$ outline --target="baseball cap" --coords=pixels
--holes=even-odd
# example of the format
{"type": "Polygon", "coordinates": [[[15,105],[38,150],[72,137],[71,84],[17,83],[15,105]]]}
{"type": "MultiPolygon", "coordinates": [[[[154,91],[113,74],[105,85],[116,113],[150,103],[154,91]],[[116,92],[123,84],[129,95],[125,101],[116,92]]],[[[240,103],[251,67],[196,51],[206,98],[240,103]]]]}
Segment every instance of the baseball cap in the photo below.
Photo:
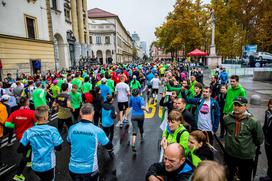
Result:
{"type": "Polygon", "coordinates": [[[233,102],[233,103],[237,103],[241,105],[246,105],[248,102],[246,98],[244,97],[240,97],[242,96],[235,98],[233,102]]]}
{"type": "Polygon", "coordinates": [[[102,83],[106,83],[107,81],[107,79],[105,78],[103,78],[101,79],[102,83]]]}

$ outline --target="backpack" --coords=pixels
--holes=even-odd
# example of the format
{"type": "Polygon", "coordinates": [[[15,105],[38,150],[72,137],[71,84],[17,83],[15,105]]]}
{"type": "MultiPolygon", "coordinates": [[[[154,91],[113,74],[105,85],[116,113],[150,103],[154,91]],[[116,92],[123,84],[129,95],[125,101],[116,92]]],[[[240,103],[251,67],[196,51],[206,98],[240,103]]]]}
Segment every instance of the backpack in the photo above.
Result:
{"type": "MultiPolygon", "coordinates": [[[[185,131],[186,131],[188,130],[184,129],[183,130],[177,133],[177,135],[176,139],[177,143],[180,143],[180,139],[182,135],[185,131]]],[[[166,134],[166,140],[168,138],[169,134],[168,130],[166,134]]]]}

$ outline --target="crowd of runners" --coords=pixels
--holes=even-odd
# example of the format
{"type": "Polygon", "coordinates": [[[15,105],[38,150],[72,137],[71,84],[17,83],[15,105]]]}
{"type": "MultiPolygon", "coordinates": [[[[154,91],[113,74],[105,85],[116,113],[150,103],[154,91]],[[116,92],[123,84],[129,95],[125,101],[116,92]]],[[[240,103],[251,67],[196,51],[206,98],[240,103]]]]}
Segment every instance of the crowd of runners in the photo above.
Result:
{"type": "MultiPolygon", "coordinates": [[[[0,84],[1,101],[0,106],[0,145],[4,136],[8,136],[8,146],[12,146],[13,142],[11,140],[14,132],[19,143],[18,154],[22,155],[16,174],[12,180],[25,181],[23,171],[26,166],[31,167],[34,173],[43,181],[54,180],[56,161],[55,151],[61,151],[63,142],[67,142],[70,146],[69,172],[72,179],[76,181],[98,180],[99,176],[97,150],[99,144],[108,150],[110,157],[114,156],[114,147],[112,143],[115,129],[127,129],[131,126],[131,139],[130,143],[133,154],[137,153],[137,137],[139,134],[140,142],[144,142],[144,125],[145,115],[150,112],[148,105],[152,104],[162,107],[163,111],[160,128],[152,128],[156,131],[162,129],[163,133],[160,139],[161,157],[160,161],[151,165],[144,175],[146,180],[157,181],[181,181],[186,180],[201,181],[221,181],[238,179],[242,181],[251,181],[256,168],[255,158],[261,145],[264,141],[268,164],[267,175],[259,180],[271,180],[272,176],[272,98],[269,102],[265,115],[265,122],[262,126],[247,109],[248,103],[246,91],[239,82],[239,75],[228,75],[224,67],[218,67],[212,71],[212,75],[204,75],[202,68],[189,69],[187,64],[167,62],[163,63],[92,65],[88,67],[81,67],[76,70],[65,70],[54,73],[50,71],[45,73],[37,72],[31,76],[17,71],[16,78],[9,74],[0,84]],[[214,160],[214,146],[215,140],[220,143],[224,153],[224,161],[226,168],[214,160]],[[57,127],[47,125],[53,115],[57,115],[57,127]],[[210,78],[209,85],[204,85],[204,79],[210,78]]],[[[3,161],[0,148],[0,170],[8,166],[3,161]]]]}

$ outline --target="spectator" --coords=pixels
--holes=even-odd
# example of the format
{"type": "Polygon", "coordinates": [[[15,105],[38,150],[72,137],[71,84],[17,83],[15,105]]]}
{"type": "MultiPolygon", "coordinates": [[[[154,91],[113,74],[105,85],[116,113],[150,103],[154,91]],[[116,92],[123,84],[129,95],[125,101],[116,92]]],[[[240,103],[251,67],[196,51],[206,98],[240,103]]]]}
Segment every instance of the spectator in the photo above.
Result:
{"type": "Polygon", "coordinates": [[[176,143],[175,143],[168,145],[165,150],[163,163],[155,163],[150,166],[146,175],[146,180],[149,181],[156,181],[167,180],[172,181],[170,180],[181,181],[188,181],[191,176],[193,172],[193,168],[185,161],[185,152],[184,148],[180,145],[176,143]]]}
{"type": "Polygon", "coordinates": [[[228,114],[232,112],[233,110],[233,100],[239,96],[246,97],[246,92],[242,86],[243,85],[239,84],[239,76],[235,75],[232,75],[230,78],[230,82],[231,86],[228,88],[227,93],[225,104],[223,112],[225,113],[223,114],[228,114]]]}
{"type": "Polygon", "coordinates": [[[214,161],[210,161],[206,160],[207,161],[202,161],[196,169],[193,175],[191,180],[194,181],[227,181],[225,173],[225,170],[223,166],[218,163],[214,161]]]}
{"type": "Polygon", "coordinates": [[[238,167],[239,175],[241,181],[247,181],[251,180],[253,165],[253,161],[255,154],[256,146],[260,146],[263,141],[263,134],[260,122],[255,119],[254,116],[247,111],[247,99],[243,97],[236,97],[233,102],[233,112],[229,114],[224,118],[224,122],[226,130],[225,143],[225,161],[228,167],[229,173],[228,180],[232,181],[234,179],[234,175],[236,171],[236,167],[238,167]]]}
{"type": "Polygon", "coordinates": [[[185,123],[183,119],[182,115],[179,111],[175,110],[172,110],[168,115],[168,124],[166,130],[163,132],[161,144],[161,145],[164,150],[167,146],[168,145],[172,143],[178,143],[183,146],[186,155],[188,154],[189,150],[188,145],[189,133],[184,126],[185,123]]]}
{"type": "Polygon", "coordinates": [[[194,130],[196,131],[191,132],[189,137],[188,146],[190,150],[189,155],[188,153],[188,158],[192,163],[194,166],[198,166],[199,163],[203,160],[212,160],[214,159],[213,152],[214,148],[209,144],[208,136],[206,132],[203,132],[199,130],[194,130]]]}
{"type": "Polygon", "coordinates": [[[263,130],[265,138],[265,148],[268,164],[267,175],[266,177],[262,177],[261,176],[260,181],[271,181],[272,179],[272,139],[271,135],[272,131],[272,99],[270,99],[268,103],[268,108],[265,113],[265,121],[263,126],[263,130]]]}
{"type": "Polygon", "coordinates": [[[217,101],[219,103],[220,109],[220,137],[221,139],[224,138],[225,133],[225,129],[223,121],[224,114],[223,112],[226,100],[227,92],[227,85],[221,85],[220,88],[220,92],[218,96],[217,101]]]}
{"type": "Polygon", "coordinates": [[[174,109],[174,107],[178,106],[176,104],[177,102],[176,101],[177,93],[174,91],[172,91],[171,95],[166,102],[165,98],[166,100],[166,95],[165,91],[163,94],[162,92],[162,97],[159,103],[160,106],[167,107],[168,111],[168,112],[172,112],[170,111],[174,109]]]}
{"type": "Polygon", "coordinates": [[[211,77],[211,81],[210,86],[212,92],[211,96],[212,98],[217,99],[218,96],[220,92],[220,85],[217,80],[218,80],[217,76],[215,75],[211,77]]]}
{"type": "Polygon", "coordinates": [[[222,68],[222,71],[219,75],[219,81],[221,85],[225,85],[228,84],[228,73],[227,73],[225,68],[222,68]]]}
{"type": "Polygon", "coordinates": [[[208,132],[210,143],[213,144],[213,134],[217,131],[220,119],[220,109],[218,103],[214,99],[210,97],[211,95],[211,91],[210,87],[206,86],[205,86],[203,90],[203,98],[198,98],[188,99],[185,94],[185,92],[182,92],[182,94],[185,99],[187,103],[192,104],[198,105],[198,109],[196,110],[196,114],[197,126],[199,130],[208,132]]]}
{"type": "Polygon", "coordinates": [[[186,106],[186,102],[185,99],[181,98],[178,98],[177,103],[177,108],[182,114],[184,121],[190,125],[190,129],[187,130],[192,131],[197,130],[197,124],[193,115],[193,114],[186,109],[185,110],[186,106]]]}

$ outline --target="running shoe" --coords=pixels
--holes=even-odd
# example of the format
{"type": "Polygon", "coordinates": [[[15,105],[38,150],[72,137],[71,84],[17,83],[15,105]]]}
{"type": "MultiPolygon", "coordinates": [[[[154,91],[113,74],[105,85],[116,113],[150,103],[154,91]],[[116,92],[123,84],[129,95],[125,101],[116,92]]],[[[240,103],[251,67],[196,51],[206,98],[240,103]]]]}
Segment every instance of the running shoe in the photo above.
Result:
{"type": "Polygon", "coordinates": [[[142,143],[144,142],[144,138],[143,135],[141,135],[140,140],[141,144],[142,143]]]}
{"type": "Polygon", "coordinates": [[[26,167],[32,167],[32,162],[27,162],[26,167]]]}
{"type": "Polygon", "coordinates": [[[124,124],[128,123],[128,119],[127,121],[126,117],[123,121],[124,124]]]}
{"type": "Polygon", "coordinates": [[[132,145],[132,150],[135,154],[136,151],[136,149],[135,145],[132,145]]]}
{"type": "Polygon", "coordinates": [[[19,174],[21,175],[15,175],[13,178],[13,180],[18,181],[24,181],[25,180],[25,176],[24,178],[23,174],[19,174]]]}
{"type": "Polygon", "coordinates": [[[118,127],[120,127],[120,121],[118,121],[115,126],[118,127]]]}

